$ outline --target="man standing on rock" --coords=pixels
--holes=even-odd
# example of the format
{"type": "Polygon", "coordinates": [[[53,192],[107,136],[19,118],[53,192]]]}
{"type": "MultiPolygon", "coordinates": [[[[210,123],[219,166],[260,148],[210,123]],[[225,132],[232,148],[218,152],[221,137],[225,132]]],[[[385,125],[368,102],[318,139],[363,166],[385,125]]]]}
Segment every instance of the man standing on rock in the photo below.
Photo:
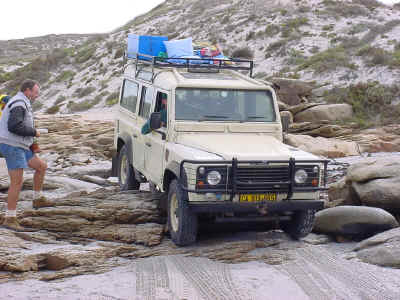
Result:
{"type": "Polygon", "coordinates": [[[5,158],[10,179],[10,183],[7,200],[7,210],[3,226],[16,231],[27,231],[17,221],[16,211],[18,198],[23,184],[23,169],[29,167],[35,170],[33,181],[34,192],[33,207],[36,208],[46,206],[47,202],[46,198],[41,193],[42,187],[47,166],[46,162],[39,158],[36,154],[31,151],[30,147],[33,143],[35,137],[40,137],[40,132],[35,128],[31,104],[36,100],[39,95],[39,84],[35,81],[31,80],[27,80],[22,83],[20,91],[12,98],[8,102],[3,112],[0,122],[0,152],[5,158]]]}

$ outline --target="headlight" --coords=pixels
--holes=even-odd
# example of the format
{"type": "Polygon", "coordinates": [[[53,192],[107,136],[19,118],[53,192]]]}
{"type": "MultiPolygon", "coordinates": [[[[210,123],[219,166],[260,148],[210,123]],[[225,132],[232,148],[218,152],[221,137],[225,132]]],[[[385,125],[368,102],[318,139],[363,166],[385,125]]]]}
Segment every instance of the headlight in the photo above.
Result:
{"type": "Polygon", "coordinates": [[[307,172],[305,170],[301,169],[300,169],[295,172],[295,182],[298,184],[304,184],[306,181],[308,177],[307,172]]]}
{"type": "Polygon", "coordinates": [[[213,170],[215,171],[210,171],[207,175],[206,179],[207,179],[208,184],[212,185],[216,185],[221,182],[222,177],[220,172],[213,170]]]}

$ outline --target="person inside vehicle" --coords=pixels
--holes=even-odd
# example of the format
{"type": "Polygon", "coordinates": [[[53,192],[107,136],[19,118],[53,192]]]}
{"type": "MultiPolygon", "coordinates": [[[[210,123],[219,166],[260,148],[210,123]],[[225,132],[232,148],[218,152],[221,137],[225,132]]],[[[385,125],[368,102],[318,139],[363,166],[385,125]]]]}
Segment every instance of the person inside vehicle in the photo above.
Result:
{"type": "MultiPolygon", "coordinates": [[[[167,123],[167,94],[163,93],[160,93],[156,103],[155,112],[160,112],[161,114],[161,125],[162,127],[166,127],[167,123]]],[[[148,119],[142,127],[141,132],[144,136],[145,135],[151,132],[150,123],[150,119],[148,119]]]]}

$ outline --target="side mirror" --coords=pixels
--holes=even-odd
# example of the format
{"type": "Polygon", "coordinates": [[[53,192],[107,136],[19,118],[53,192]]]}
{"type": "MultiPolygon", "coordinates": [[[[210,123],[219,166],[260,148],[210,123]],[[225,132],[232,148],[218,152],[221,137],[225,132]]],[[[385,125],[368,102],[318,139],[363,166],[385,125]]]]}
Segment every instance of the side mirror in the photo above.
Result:
{"type": "Polygon", "coordinates": [[[281,120],[283,133],[287,134],[289,129],[290,121],[291,121],[290,114],[288,113],[281,112],[281,120]]]}
{"type": "Polygon", "coordinates": [[[152,130],[156,130],[160,128],[161,128],[161,113],[159,112],[153,112],[150,117],[150,127],[152,130]]]}

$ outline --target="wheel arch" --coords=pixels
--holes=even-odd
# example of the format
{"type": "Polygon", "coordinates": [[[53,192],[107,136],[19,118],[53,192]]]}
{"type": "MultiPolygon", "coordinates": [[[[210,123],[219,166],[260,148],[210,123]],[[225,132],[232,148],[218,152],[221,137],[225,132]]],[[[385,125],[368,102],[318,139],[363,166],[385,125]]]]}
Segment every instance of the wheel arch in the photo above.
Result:
{"type": "Polygon", "coordinates": [[[128,149],[128,159],[130,164],[132,165],[133,163],[133,149],[132,138],[126,134],[119,136],[117,142],[117,152],[118,154],[125,144],[128,149]]]}
{"type": "Polygon", "coordinates": [[[180,175],[180,167],[179,163],[175,161],[171,161],[167,166],[164,172],[163,181],[163,190],[168,192],[170,184],[174,179],[179,179],[180,175]]]}

